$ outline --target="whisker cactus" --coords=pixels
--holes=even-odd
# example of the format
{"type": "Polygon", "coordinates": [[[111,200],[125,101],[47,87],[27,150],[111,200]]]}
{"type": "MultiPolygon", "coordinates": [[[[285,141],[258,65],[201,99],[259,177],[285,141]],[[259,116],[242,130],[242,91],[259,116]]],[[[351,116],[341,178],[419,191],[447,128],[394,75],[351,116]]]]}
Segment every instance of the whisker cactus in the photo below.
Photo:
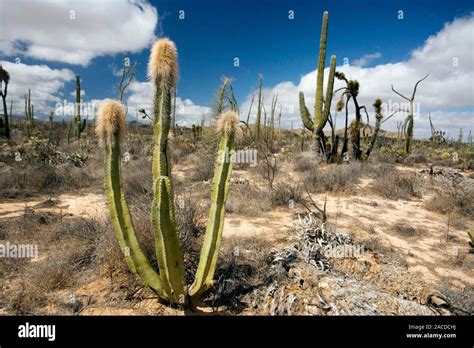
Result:
{"type": "Polygon", "coordinates": [[[314,151],[325,148],[324,141],[324,135],[323,130],[328,120],[333,93],[336,64],[336,56],[332,54],[330,61],[330,66],[327,86],[325,99],[323,101],[323,91],[324,73],[326,54],[326,50],[328,23],[328,13],[326,10],[323,15],[318,62],[317,69],[317,77],[315,97],[314,116],[314,120],[311,120],[310,112],[306,106],[303,92],[299,92],[299,101],[301,117],[305,127],[312,132],[313,144],[314,151]]]}
{"type": "Polygon", "coordinates": [[[178,76],[177,53],[174,43],[168,39],[161,39],[156,42],[152,48],[148,71],[154,87],[154,116],[153,120],[154,140],[152,167],[152,175],[154,184],[153,193],[154,197],[151,208],[151,216],[155,239],[155,250],[158,262],[159,272],[153,268],[139,245],[122,188],[120,161],[121,155],[120,145],[125,133],[125,108],[119,101],[105,101],[99,109],[99,117],[96,127],[96,134],[100,139],[105,151],[105,187],[108,199],[108,204],[117,239],[130,269],[161,298],[171,302],[186,305],[195,304],[206,289],[212,286],[220,247],[224,220],[225,205],[228,193],[232,168],[232,159],[226,162],[226,154],[234,152],[236,137],[240,136],[239,117],[235,111],[226,111],[221,114],[217,123],[217,127],[220,138],[220,144],[212,183],[211,204],[207,228],[194,282],[188,287],[185,283],[184,259],[175,220],[174,198],[168,138],[171,122],[171,102],[178,76]]]}

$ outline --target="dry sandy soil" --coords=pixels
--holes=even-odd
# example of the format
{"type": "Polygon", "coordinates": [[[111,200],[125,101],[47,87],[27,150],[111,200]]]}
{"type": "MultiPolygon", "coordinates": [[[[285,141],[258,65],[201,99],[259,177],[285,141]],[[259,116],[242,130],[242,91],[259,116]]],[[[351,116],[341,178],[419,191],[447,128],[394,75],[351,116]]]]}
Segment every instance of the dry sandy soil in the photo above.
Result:
{"type": "MultiPolygon", "coordinates": [[[[358,185],[357,194],[313,194],[311,199],[320,203],[327,199],[327,211],[331,226],[338,231],[350,233],[355,239],[364,243],[376,243],[381,252],[397,257],[404,265],[408,273],[437,289],[449,289],[457,293],[471,294],[474,287],[473,255],[469,253],[468,236],[465,229],[466,225],[450,226],[450,240],[446,242],[447,216],[429,211],[424,207],[424,201],[430,196],[405,200],[388,200],[369,193],[365,188],[371,185],[373,179],[363,178],[358,185]],[[400,225],[409,227],[406,229],[395,229],[400,225]]],[[[273,248],[289,246],[295,239],[290,229],[302,207],[278,208],[250,217],[241,214],[227,213],[225,221],[223,247],[232,247],[233,237],[248,237],[267,242],[273,248]]],[[[76,194],[62,194],[52,197],[39,196],[33,199],[19,200],[5,200],[0,203],[0,219],[22,216],[27,209],[56,212],[65,216],[102,217],[108,213],[104,193],[83,191],[76,194]]],[[[183,314],[178,310],[162,306],[154,299],[141,299],[128,308],[113,307],[101,304],[108,302],[107,296],[110,280],[99,277],[88,284],[74,290],[74,294],[88,304],[81,313],[88,314],[183,314]]],[[[70,289],[57,291],[55,297],[67,299],[71,294],[70,289]]],[[[249,173],[236,171],[234,176],[247,177],[252,183],[249,173]]],[[[399,170],[413,170],[413,168],[398,167],[399,170]]],[[[46,312],[54,313],[56,308],[52,307],[46,312]]],[[[473,221],[467,221],[467,226],[473,226],[473,221]]],[[[296,177],[298,173],[289,173],[296,177]]]]}

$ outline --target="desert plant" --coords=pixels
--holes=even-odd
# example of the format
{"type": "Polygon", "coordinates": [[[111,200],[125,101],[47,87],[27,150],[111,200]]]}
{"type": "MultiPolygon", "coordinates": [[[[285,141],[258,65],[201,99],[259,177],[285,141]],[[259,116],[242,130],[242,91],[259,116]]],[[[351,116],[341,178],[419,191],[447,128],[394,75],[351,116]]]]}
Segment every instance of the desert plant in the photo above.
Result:
{"type": "Polygon", "coordinates": [[[328,22],[328,12],[326,11],[323,15],[318,62],[314,112],[314,120],[311,120],[310,114],[308,109],[306,106],[303,92],[299,92],[299,101],[301,117],[304,125],[308,130],[312,131],[313,137],[313,149],[316,151],[320,150],[324,152],[326,148],[325,143],[325,137],[323,131],[329,116],[333,92],[336,63],[336,56],[332,54],[331,59],[328,81],[325,100],[323,102],[323,91],[324,73],[326,54],[326,49],[328,22]]]}
{"type": "Polygon", "coordinates": [[[126,90],[134,79],[136,72],[136,62],[135,62],[131,64],[130,63],[127,57],[123,62],[121,72],[121,76],[118,87],[118,96],[119,94],[118,100],[122,101],[126,90]]]}
{"type": "Polygon", "coordinates": [[[9,119],[7,109],[6,99],[8,90],[8,86],[10,78],[10,76],[8,72],[0,65],[0,95],[2,99],[3,104],[4,116],[4,132],[5,138],[9,139],[10,137],[10,132],[9,119]]]}
{"type": "Polygon", "coordinates": [[[384,116],[382,113],[382,100],[379,98],[377,98],[374,103],[373,106],[375,110],[375,125],[369,146],[366,152],[367,159],[370,155],[372,151],[377,140],[377,137],[382,123],[385,122],[398,112],[398,110],[393,112],[393,113],[388,116],[384,118],[384,116]]]}
{"type": "Polygon", "coordinates": [[[28,93],[28,95],[25,94],[24,98],[25,104],[25,115],[26,121],[27,137],[31,137],[31,129],[34,123],[34,107],[31,103],[31,91],[29,88],[28,93]]]}
{"type": "Polygon", "coordinates": [[[256,139],[259,140],[260,138],[261,115],[261,112],[263,104],[262,90],[263,84],[263,76],[261,73],[259,76],[259,86],[258,99],[257,106],[256,125],[256,139]]]}
{"type": "Polygon", "coordinates": [[[85,129],[87,120],[84,118],[81,123],[81,115],[80,111],[81,97],[80,76],[76,74],[76,106],[75,104],[76,110],[75,123],[77,140],[78,139],[80,139],[81,135],[85,129]]]}
{"type": "Polygon", "coordinates": [[[336,78],[345,82],[346,86],[336,91],[343,90],[342,98],[346,95],[346,126],[344,136],[343,148],[342,152],[344,157],[347,150],[348,141],[347,134],[347,130],[349,129],[352,146],[353,156],[355,160],[362,160],[362,151],[360,142],[361,138],[360,134],[362,113],[360,112],[364,110],[368,118],[367,110],[364,105],[360,105],[357,98],[359,93],[360,83],[356,80],[348,80],[343,72],[336,72],[335,75],[336,78]],[[349,127],[347,126],[348,118],[348,108],[347,108],[349,100],[353,100],[355,111],[355,118],[349,127]]]}
{"type": "Polygon", "coordinates": [[[405,151],[408,155],[411,150],[411,144],[413,136],[414,120],[414,100],[417,88],[419,84],[429,76],[429,74],[423,78],[417,81],[414,87],[411,97],[407,97],[403,95],[394,89],[393,84],[391,87],[393,92],[409,102],[409,106],[408,115],[405,121],[404,131],[405,135],[405,151]]]}
{"type": "Polygon", "coordinates": [[[10,103],[9,121],[9,124],[10,128],[13,128],[13,100],[11,100],[10,103]]]}
{"type": "Polygon", "coordinates": [[[171,119],[171,100],[177,77],[177,54],[175,44],[167,38],[156,41],[152,49],[148,68],[150,77],[154,84],[154,149],[152,166],[153,188],[152,219],[155,237],[155,250],[158,262],[159,272],[155,271],[139,245],[122,188],[120,169],[120,148],[125,129],[125,111],[123,105],[116,101],[108,101],[103,103],[99,111],[99,120],[96,126],[96,133],[100,138],[105,150],[105,188],[107,192],[110,212],[118,241],[130,269],[161,298],[171,302],[185,305],[196,304],[203,292],[212,286],[220,247],[223,225],[225,203],[228,195],[232,165],[232,161],[225,161],[226,152],[233,154],[235,146],[235,138],[240,135],[239,120],[238,115],[233,111],[226,111],[221,114],[217,124],[220,135],[219,149],[212,186],[210,214],[194,282],[189,286],[184,287],[184,263],[183,252],[179,242],[179,235],[176,229],[174,199],[168,141],[171,119]]]}

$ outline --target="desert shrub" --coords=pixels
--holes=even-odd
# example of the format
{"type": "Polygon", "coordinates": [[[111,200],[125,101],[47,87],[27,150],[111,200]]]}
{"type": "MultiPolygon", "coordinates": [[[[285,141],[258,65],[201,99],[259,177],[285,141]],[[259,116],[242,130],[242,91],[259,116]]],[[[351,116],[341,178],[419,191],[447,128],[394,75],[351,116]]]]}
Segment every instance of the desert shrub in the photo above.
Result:
{"type": "Polygon", "coordinates": [[[313,170],[309,172],[305,179],[308,189],[314,192],[348,192],[354,189],[355,186],[359,181],[360,176],[364,174],[364,164],[356,162],[344,165],[330,165],[326,168],[313,170]]]}
{"type": "Polygon", "coordinates": [[[394,145],[390,145],[393,147],[385,146],[380,147],[378,151],[374,152],[370,157],[370,160],[374,162],[389,163],[401,163],[403,162],[406,155],[402,150],[398,150],[393,148],[394,145]]]}
{"type": "Polygon", "coordinates": [[[219,306],[226,305],[227,309],[235,313],[246,308],[240,299],[246,294],[257,288],[270,282],[270,265],[267,261],[268,251],[268,246],[262,240],[251,238],[239,238],[233,237],[229,242],[230,248],[221,252],[217,266],[215,276],[216,284],[208,291],[206,301],[212,306],[219,306]]]}
{"type": "Polygon", "coordinates": [[[425,153],[412,153],[406,157],[404,163],[410,165],[417,164],[426,163],[429,161],[425,153]]]}
{"type": "Polygon", "coordinates": [[[57,165],[51,164],[25,163],[19,163],[9,168],[4,165],[2,171],[5,175],[0,175],[0,195],[7,197],[31,196],[37,194],[51,194],[64,190],[81,189],[79,188],[89,187],[97,181],[96,177],[90,175],[85,168],[79,168],[70,163],[57,165]]]}
{"type": "Polygon", "coordinates": [[[271,192],[271,201],[274,206],[284,206],[288,207],[289,204],[294,203],[305,203],[303,186],[301,183],[291,184],[282,183],[275,185],[271,192]]]}
{"type": "Polygon", "coordinates": [[[310,152],[304,152],[300,154],[294,159],[294,169],[299,172],[308,172],[312,171],[317,170],[318,165],[319,161],[315,154],[310,152]]]}
{"type": "Polygon", "coordinates": [[[127,196],[127,197],[148,195],[149,197],[152,193],[152,183],[151,166],[150,159],[142,158],[136,161],[131,161],[125,164],[122,171],[123,175],[123,188],[127,196]]]}
{"type": "Polygon", "coordinates": [[[261,146],[259,150],[258,157],[259,158],[257,166],[251,169],[263,178],[269,188],[272,188],[275,180],[281,168],[281,164],[278,156],[274,153],[268,150],[265,146],[261,146]]]}
{"type": "Polygon", "coordinates": [[[371,186],[371,191],[385,198],[391,199],[395,199],[415,197],[421,198],[423,194],[423,180],[421,176],[413,173],[399,173],[396,169],[385,166],[378,167],[377,175],[373,176],[375,180],[371,186]]]}
{"type": "Polygon", "coordinates": [[[449,160],[451,158],[451,154],[449,152],[445,151],[446,152],[442,152],[440,155],[440,158],[444,160],[449,160]]]}
{"type": "Polygon", "coordinates": [[[402,236],[408,237],[412,237],[416,235],[417,230],[408,224],[403,222],[400,223],[397,223],[392,226],[392,230],[398,234],[402,236]]]}
{"type": "Polygon", "coordinates": [[[171,158],[173,163],[182,163],[187,160],[190,154],[191,154],[196,150],[196,146],[185,138],[181,136],[173,137],[171,141],[170,150],[171,158]]]}
{"type": "Polygon", "coordinates": [[[254,186],[249,184],[247,185],[242,185],[236,184],[231,187],[226,205],[226,212],[246,215],[247,216],[256,216],[262,212],[271,210],[271,194],[267,191],[261,190],[254,186]]]}
{"type": "Polygon", "coordinates": [[[180,237],[183,248],[187,250],[187,244],[204,232],[206,228],[206,216],[203,211],[197,200],[192,198],[190,194],[185,194],[176,198],[175,211],[175,216],[177,229],[180,233],[180,237]]]}
{"type": "Polygon", "coordinates": [[[189,172],[190,178],[192,182],[208,181],[212,179],[214,172],[214,167],[215,163],[216,155],[203,150],[195,152],[191,157],[190,155],[191,159],[192,168],[189,172]]]}
{"type": "Polygon", "coordinates": [[[425,206],[428,210],[438,212],[443,214],[452,213],[457,213],[469,217],[474,217],[474,186],[468,182],[457,182],[459,183],[452,182],[447,179],[442,179],[437,182],[441,186],[432,197],[425,202],[425,206]]]}

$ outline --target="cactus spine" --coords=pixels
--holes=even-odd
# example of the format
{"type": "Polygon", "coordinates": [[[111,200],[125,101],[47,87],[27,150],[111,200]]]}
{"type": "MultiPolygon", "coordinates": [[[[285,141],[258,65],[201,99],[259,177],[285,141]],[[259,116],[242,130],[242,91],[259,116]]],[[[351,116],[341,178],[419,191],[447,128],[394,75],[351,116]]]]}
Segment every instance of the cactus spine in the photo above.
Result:
{"type": "Polygon", "coordinates": [[[168,141],[168,135],[171,123],[171,99],[176,87],[177,73],[177,56],[175,44],[168,39],[161,39],[156,42],[152,49],[149,65],[149,76],[154,86],[154,117],[153,121],[154,137],[152,172],[154,187],[154,198],[152,203],[151,212],[155,238],[155,248],[159,269],[159,274],[153,268],[139,246],[133,227],[132,221],[122,189],[120,170],[120,143],[125,130],[125,109],[119,101],[106,101],[100,108],[96,132],[105,148],[105,188],[107,192],[110,212],[118,241],[129,267],[143,282],[157,293],[159,297],[175,303],[185,304],[194,303],[204,291],[212,285],[222,235],[225,204],[229,187],[232,165],[232,161],[225,162],[227,152],[233,154],[235,138],[240,132],[238,115],[233,111],[227,111],[222,113],[217,123],[221,138],[212,187],[212,201],[207,229],[194,283],[189,288],[184,285],[184,259],[175,222],[174,199],[168,141]]]}
{"type": "Polygon", "coordinates": [[[80,108],[81,102],[81,93],[80,80],[80,76],[76,74],[76,112],[75,121],[76,133],[77,139],[80,139],[81,133],[85,130],[86,126],[86,119],[81,120],[80,108]]]}
{"type": "Polygon", "coordinates": [[[325,100],[323,100],[323,93],[324,71],[326,55],[326,50],[328,23],[328,13],[326,10],[323,15],[318,62],[314,112],[314,120],[311,120],[309,111],[305,104],[305,100],[303,92],[299,92],[299,101],[301,117],[304,125],[308,130],[312,131],[313,146],[314,150],[325,149],[323,128],[324,128],[327,122],[329,115],[333,92],[336,63],[336,56],[332,54],[330,61],[330,67],[325,100]]]}

